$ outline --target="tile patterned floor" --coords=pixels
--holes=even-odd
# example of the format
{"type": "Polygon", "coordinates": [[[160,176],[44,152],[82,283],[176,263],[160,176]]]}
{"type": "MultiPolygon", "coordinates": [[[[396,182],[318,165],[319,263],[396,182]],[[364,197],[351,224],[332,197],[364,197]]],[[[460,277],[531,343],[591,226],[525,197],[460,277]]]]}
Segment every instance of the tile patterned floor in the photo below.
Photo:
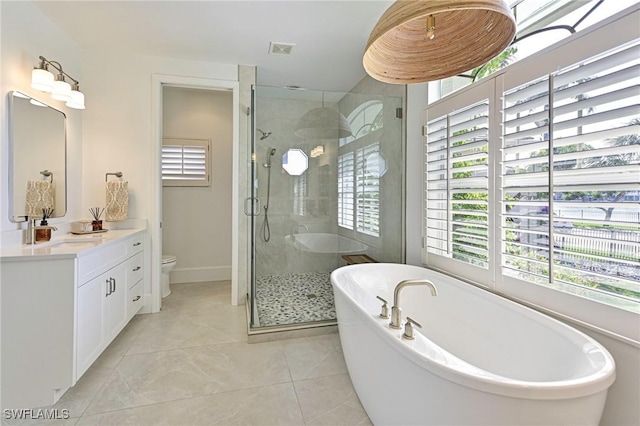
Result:
{"type": "Polygon", "coordinates": [[[264,276],[256,278],[256,303],[259,321],[261,326],[268,326],[327,320],[335,320],[336,316],[332,289],[330,279],[330,273],[300,273],[295,274],[264,276]]]}
{"type": "Polygon", "coordinates": [[[73,388],[69,389],[53,408],[70,410],[71,419],[34,422],[10,422],[3,420],[3,424],[120,425],[371,425],[354,391],[347,372],[338,335],[334,334],[264,343],[247,344],[244,306],[230,306],[230,283],[173,284],[171,296],[163,300],[163,309],[160,313],[136,316],[73,388]]]}

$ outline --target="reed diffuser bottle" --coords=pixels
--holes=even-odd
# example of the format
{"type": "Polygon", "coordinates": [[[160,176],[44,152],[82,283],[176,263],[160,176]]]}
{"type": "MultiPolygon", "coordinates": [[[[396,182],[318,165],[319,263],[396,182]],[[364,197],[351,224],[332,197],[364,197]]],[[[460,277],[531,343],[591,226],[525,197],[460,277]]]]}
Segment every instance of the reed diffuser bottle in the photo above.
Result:
{"type": "Polygon", "coordinates": [[[92,222],[92,229],[94,232],[97,231],[101,231],[102,229],[102,222],[101,217],[104,211],[104,208],[97,207],[93,207],[89,209],[89,210],[94,220],[92,222]]]}

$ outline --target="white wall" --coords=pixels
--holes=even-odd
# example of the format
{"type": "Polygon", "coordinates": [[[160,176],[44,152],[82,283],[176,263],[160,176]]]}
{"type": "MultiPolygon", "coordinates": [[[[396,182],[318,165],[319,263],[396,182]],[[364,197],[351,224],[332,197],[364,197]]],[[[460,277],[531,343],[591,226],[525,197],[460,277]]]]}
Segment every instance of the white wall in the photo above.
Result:
{"type": "Polygon", "coordinates": [[[171,283],[230,280],[231,276],[232,171],[233,113],[232,92],[181,88],[165,86],[163,90],[163,138],[196,139],[211,139],[210,163],[211,185],[207,187],[162,187],[163,209],[162,246],[163,253],[178,256],[178,262],[171,275],[171,283]]]}
{"type": "Polygon", "coordinates": [[[2,184],[0,188],[0,239],[4,243],[15,235],[21,237],[17,231],[21,225],[9,222],[8,177],[7,173],[8,159],[8,126],[9,120],[7,102],[8,91],[18,90],[53,107],[66,113],[67,147],[67,213],[64,218],[51,220],[49,224],[78,219],[81,214],[81,193],[82,123],[83,111],[67,108],[63,102],[53,100],[50,95],[30,88],[32,68],[39,64],[39,55],[60,62],[64,70],[83,84],[84,80],[81,71],[81,49],[69,37],[47,18],[31,2],[0,2],[2,18],[1,25],[1,86],[2,103],[0,101],[2,146],[0,153],[0,175],[2,184]]]}
{"type": "Polygon", "coordinates": [[[145,284],[145,311],[150,308],[152,282],[160,282],[158,263],[161,257],[160,221],[154,218],[160,217],[155,204],[160,195],[155,185],[158,176],[154,175],[159,157],[159,139],[154,139],[152,94],[153,90],[153,79],[155,75],[166,75],[232,81],[238,81],[238,66],[234,65],[120,54],[108,54],[90,51],[85,53],[83,60],[84,85],[87,109],[84,114],[83,139],[83,197],[86,207],[103,204],[104,200],[104,178],[106,172],[122,171],[124,180],[129,181],[129,218],[147,218],[152,247],[148,252],[151,277],[145,284]]]}
{"type": "Polygon", "coordinates": [[[428,83],[407,85],[406,148],[406,211],[405,215],[406,231],[406,264],[422,266],[422,202],[424,177],[423,172],[423,143],[422,128],[424,124],[424,110],[427,105],[428,83]]]}

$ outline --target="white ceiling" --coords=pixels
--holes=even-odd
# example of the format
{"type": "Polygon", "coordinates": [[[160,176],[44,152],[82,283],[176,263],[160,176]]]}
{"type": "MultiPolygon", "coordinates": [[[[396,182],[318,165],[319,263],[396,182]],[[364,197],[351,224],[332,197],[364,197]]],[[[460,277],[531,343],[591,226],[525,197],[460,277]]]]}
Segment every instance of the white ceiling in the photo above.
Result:
{"type": "Polygon", "coordinates": [[[36,5],[83,48],[101,52],[117,51],[137,54],[233,64],[254,65],[258,66],[258,84],[272,86],[297,85],[312,90],[349,91],[365,74],[362,64],[362,56],[369,34],[380,16],[393,2],[385,0],[347,0],[231,1],[210,0],[206,1],[36,1],[36,5]],[[290,56],[268,54],[270,41],[296,44],[290,56]]]}

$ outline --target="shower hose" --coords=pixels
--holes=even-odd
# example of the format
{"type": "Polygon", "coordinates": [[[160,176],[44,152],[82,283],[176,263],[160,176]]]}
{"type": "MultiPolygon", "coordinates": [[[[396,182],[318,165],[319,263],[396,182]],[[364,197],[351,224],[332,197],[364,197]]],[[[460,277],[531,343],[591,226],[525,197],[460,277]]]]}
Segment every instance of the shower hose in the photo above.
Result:
{"type": "Polygon", "coordinates": [[[269,163],[268,169],[267,184],[267,192],[266,203],[264,207],[264,218],[262,230],[263,238],[264,242],[269,242],[271,234],[270,231],[270,227],[268,219],[268,215],[270,195],[270,182],[271,168],[269,163]]]}

